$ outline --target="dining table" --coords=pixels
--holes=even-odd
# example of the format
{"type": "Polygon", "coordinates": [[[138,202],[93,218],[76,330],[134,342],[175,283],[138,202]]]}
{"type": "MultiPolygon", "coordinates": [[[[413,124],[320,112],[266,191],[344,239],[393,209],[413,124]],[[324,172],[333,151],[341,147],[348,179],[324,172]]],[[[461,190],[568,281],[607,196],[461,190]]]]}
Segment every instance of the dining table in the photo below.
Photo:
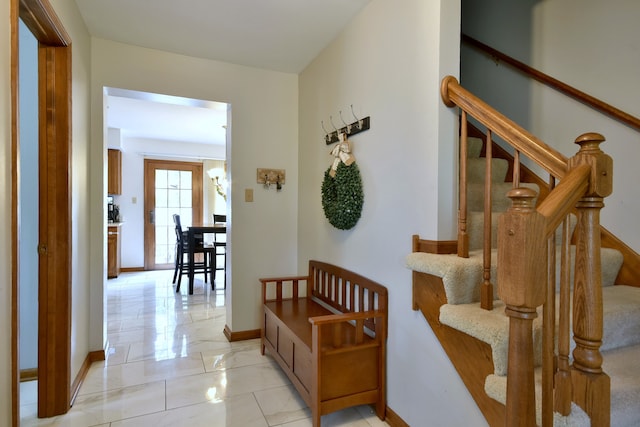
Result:
{"type": "MultiPolygon", "coordinates": [[[[195,256],[194,252],[195,244],[195,235],[214,234],[226,234],[226,223],[210,223],[208,224],[193,224],[187,227],[188,257],[188,293],[192,296],[194,285],[195,256]]],[[[202,243],[206,246],[206,243],[202,243]]],[[[211,248],[215,248],[212,245],[211,248]]]]}

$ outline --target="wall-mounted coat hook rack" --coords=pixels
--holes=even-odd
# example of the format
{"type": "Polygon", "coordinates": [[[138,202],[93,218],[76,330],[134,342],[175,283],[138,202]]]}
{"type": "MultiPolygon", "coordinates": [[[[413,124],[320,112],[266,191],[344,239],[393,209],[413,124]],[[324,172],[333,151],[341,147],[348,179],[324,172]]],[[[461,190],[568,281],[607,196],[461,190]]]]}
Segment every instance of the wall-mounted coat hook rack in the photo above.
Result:
{"type": "Polygon", "coordinates": [[[351,105],[351,110],[352,114],[356,120],[354,123],[347,124],[342,116],[342,111],[340,111],[340,118],[345,126],[337,130],[333,122],[332,117],[330,117],[330,122],[335,131],[329,132],[325,128],[323,120],[321,122],[322,129],[325,133],[324,141],[328,145],[339,141],[338,135],[342,133],[348,137],[359,133],[366,130],[370,129],[370,117],[368,116],[359,120],[353,111],[353,105],[351,105]]]}
{"type": "Polygon", "coordinates": [[[286,173],[285,169],[279,169],[257,168],[257,184],[263,184],[265,189],[269,189],[272,184],[276,185],[276,190],[280,191],[285,183],[286,173]]]}

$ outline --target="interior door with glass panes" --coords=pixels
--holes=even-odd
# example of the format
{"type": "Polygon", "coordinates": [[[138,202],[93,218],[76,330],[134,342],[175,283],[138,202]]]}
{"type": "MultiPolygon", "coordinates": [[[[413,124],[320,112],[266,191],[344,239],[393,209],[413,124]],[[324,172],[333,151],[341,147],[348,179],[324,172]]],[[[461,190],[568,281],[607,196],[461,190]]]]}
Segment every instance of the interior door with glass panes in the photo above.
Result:
{"type": "Polygon", "coordinates": [[[202,206],[203,194],[203,168],[201,163],[145,159],[144,192],[144,212],[145,216],[144,227],[144,256],[145,270],[166,269],[175,267],[176,245],[177,239],[173,217],[174,213],[180,215],[182,228],[186,231],[188,226],[202,223],[203,210],[202,206]]]}

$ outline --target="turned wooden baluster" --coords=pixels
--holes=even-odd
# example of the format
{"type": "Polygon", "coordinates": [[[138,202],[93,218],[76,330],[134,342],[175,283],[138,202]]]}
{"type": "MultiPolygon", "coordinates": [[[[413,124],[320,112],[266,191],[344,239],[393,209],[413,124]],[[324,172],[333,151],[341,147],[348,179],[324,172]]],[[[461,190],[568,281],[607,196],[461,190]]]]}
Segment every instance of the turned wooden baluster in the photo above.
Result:
{"type": "Polygon", "coordinates": [[[490,129],[486,133],[485,156],[486,161],[485,172],[484,206],[483,243],[483,283],[481,289],[481,308],[488,310],[493,310],[493,285],[491,282],[491,261],[492,255],[491,251],[492,235],[492,147],[492,133],[490,129]]]}
{"type": "MultiPolygon", "coordinates": [[[[555,351],[554,347],[555,337],[555,318],[556,256],[555,249],[556,243],[555,232],[547,239],[547,253],[548,257],[547,266],[547,291],[545,303],[543,307],[542,352],[542,386],[541,418],[543,427],[553,426],[553,407],[554,397],[553,388],[555,369],[555,351]]],[[[555,179],[551,176],[548,186],[549,192],[553,191],[555,184],[555,179]]]]}
{"type": "Polygon", "coordinates": [[[499,218],[498,241],[498,293],[506,305],[505,313],[509,318],[509,359],[507,375],[506,425],[527,427],[536,425],[534,377],[534,357],[532,328],[533,320],[537,317],[536,308],[544,303],[546,291],[545,284],[546,280],[547,240],[545,236],[546,218],[534,209],[535,191],[527,188],[515,188],[508,193],[513,205],[499,218]]]}
{"type": "Polygon", "coordinates": [[[459,188],[459,199],[458,222],[458,242],[457,253],[459,257],[469,258],[469,237],[467,231],[467,167],[468,145],[467,114],[463,109],[461,116],[461,124],[460,155],[459,188]]]}
{"type": "Polygon", "coordinates": [[[554,232],[547,240],[547,270],[546,299],[542,313],[543,322],[542,331],[542,372],[541,385],[542,389],[541,400],[541,418],[543,427],[553,426],[553,380],[555,372],[555,351],[554,347],[555,335],[555,294],[556,282],[555,278],[556,270],[556,255],[555,251],[556,241],[554,232]]]}
{"type": "Polygon", "coordinates": [[[556,392],[555,393],[554,410],[563,415],[569,415],[571,407],[572,390],[569,358],[570,348],[570,269],[570,224],[568,218],[563,221],[561,260],[560,293],[558,331],[558,350],[557,369],[554,379],[556,392]]]}
{"type": "Polygon", "coordinates": [[[599,220],[600,211],[604,205],[603,198],[612,193],[612,159],[600,150],[599,145],[605,140],[601,134],[589,133],[580,136],[575,141],[580,147],[579,152],[567,162],[570,169],[587,164],[591,169],[589,186],[585,195],[577,204],[578,216],[576,242],[573,313],[573,333],[576,346],[573,352],[574,361],[572,366],[573,400],[590,415],[592,426],[610,426],[610,378],[602,371],[602,356],[599,349],[602,343],[603,331],[603,313],[600,246],[601,247],[599,220]]]}

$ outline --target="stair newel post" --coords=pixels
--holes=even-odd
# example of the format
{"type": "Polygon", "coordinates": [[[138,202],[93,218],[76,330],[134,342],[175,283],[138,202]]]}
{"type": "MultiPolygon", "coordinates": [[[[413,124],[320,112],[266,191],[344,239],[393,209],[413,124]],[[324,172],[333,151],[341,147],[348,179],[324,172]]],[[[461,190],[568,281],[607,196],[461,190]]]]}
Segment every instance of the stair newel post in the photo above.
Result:
{"type": "Polygon", "coordinates": [[[467,231],[467,168],[468,146],[467,114],[463,109],[461,116],[461,132],[459,162],[460,167],[459,174],[459,199],[458,222],[458,238],[457,255],[460,257],[469,258],[469,237],[467,231]]]}
{"type": "Polygon", "coordinates": [[[573,333],[576,346],[573,352],[574,360],[571,373],[574,393],[573,400],[590,415],[592,425],[608,427],[610,423],[610,379],[602,370],[602,356],[599,349],[602,343],[603,331],[603,303],[601,278],[600,233],[600,211],[604,206],[603,198],[612,193],[612,158],[601,151],[599,146],[605,140],[602,135],[595,133],[589,133],[579,136],[575,141],[580,147],[579,152],[567,162],[570,169],[587,164],[591,169],[589,186],[585,195],[577,204],[576,249],[574,281],[573,320],[573,333]]]}
{"type": "Polygon", "coordinates": [[[546,219],[535,210],[534,203],[536,192],[527,188],[514,188],[507,194],[512,201],[512,206],[499,218],[498,241],[498,276],[497,280],[499,297],[506,303],[505,313],[509,318],[509,339],[507,377],[506,426],[536,426],[535,403],[533,331],[533,320],[537,317],[536,308],[544,303],[546,295],[546,283],[547,241],[545,234],[546,219]]]}

